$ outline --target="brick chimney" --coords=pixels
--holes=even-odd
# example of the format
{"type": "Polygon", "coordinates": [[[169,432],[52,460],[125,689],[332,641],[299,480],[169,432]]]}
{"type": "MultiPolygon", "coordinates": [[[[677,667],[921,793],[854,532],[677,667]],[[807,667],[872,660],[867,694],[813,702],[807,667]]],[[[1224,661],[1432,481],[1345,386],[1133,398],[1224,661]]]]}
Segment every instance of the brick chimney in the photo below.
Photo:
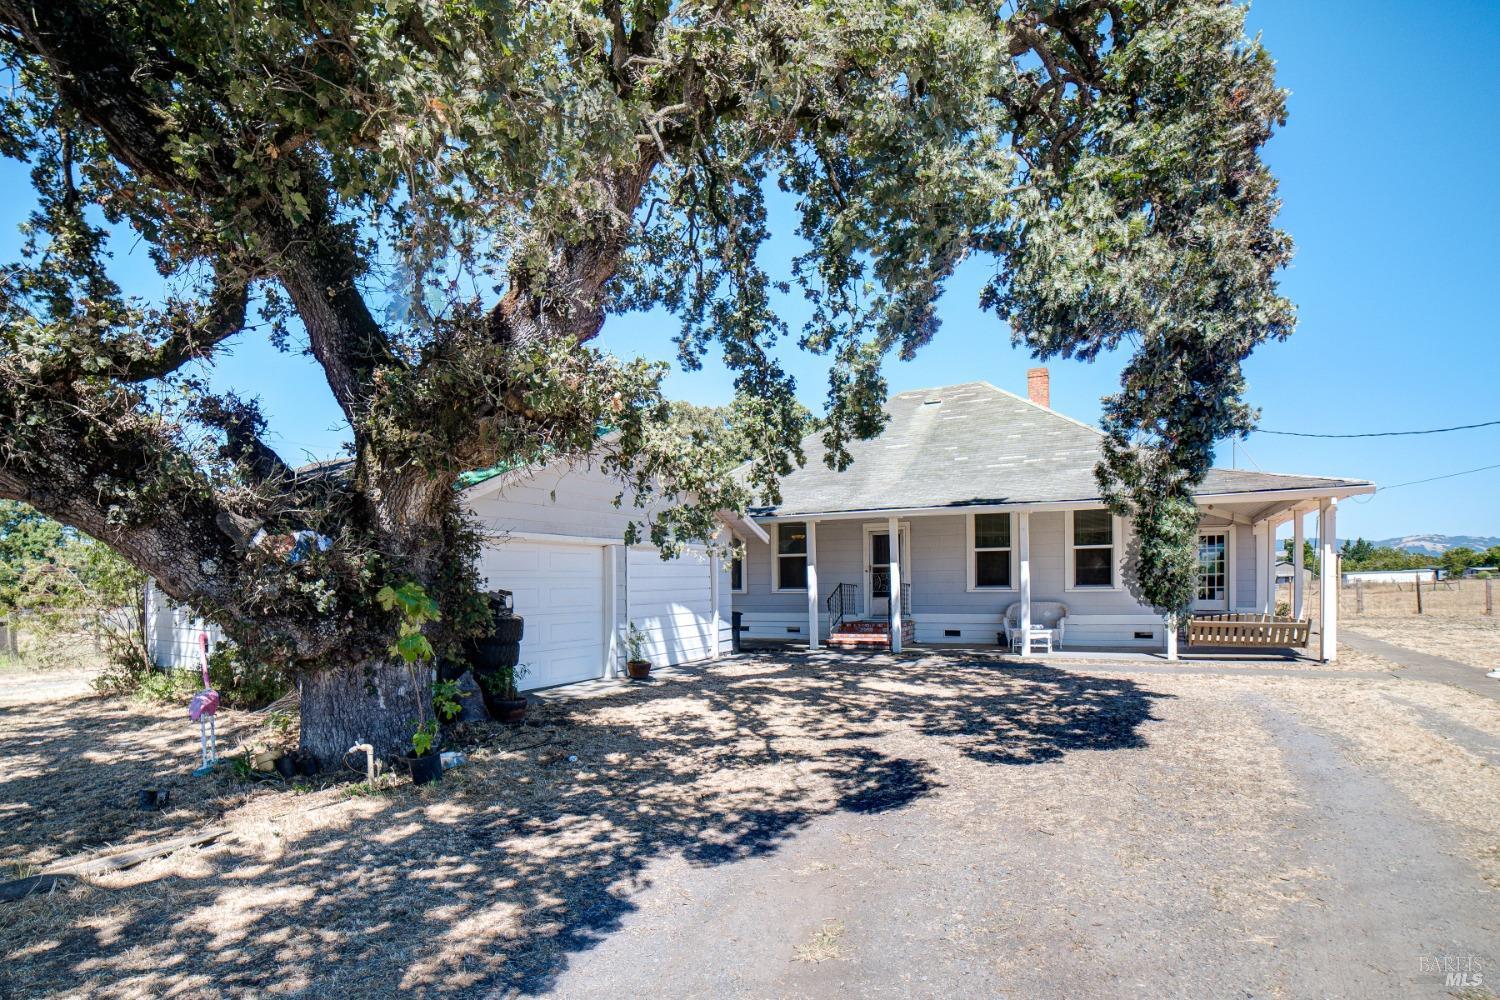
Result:
{"type": "Polygon", "coordinates": [[[1044,407],[1050,408],[1050,378],[1049,369],[1045,367],[1031,368],[1027,373],[1027,390],[1030,401],[1044,407]]]}

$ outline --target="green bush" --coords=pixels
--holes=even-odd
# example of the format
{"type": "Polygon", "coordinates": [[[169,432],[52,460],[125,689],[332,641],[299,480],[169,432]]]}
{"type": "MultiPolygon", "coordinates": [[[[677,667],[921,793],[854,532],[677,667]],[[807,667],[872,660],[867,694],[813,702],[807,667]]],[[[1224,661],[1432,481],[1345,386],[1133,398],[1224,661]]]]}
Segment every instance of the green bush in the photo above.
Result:
{"type": "MultiPolygon", "coordinates": [[[[290,690],[291,682],[281,671],[261,664],[243,662],[236,647],[225,645],[210,656],[209,669],[210,685],[220,694],[221,704],[228,708],[251,710],[270,704],[290,690]]],[[[143,668],[136,662],[113,661],[94,682],[96,688],[104,693],[128,696],[159,703],[183,702],[202,689],[201,672],[190,669],[143,668]]]]}
{"type": "Polygon", "coordinates": [[[285,695],[292,687],[291,681],[280,669],[261,663],[247,661],[234,645],[224,644],[209,657],[209,676],[211,685],[220,695],[222,704],[226,707],[238,709],[259,709],[285,695]]]}

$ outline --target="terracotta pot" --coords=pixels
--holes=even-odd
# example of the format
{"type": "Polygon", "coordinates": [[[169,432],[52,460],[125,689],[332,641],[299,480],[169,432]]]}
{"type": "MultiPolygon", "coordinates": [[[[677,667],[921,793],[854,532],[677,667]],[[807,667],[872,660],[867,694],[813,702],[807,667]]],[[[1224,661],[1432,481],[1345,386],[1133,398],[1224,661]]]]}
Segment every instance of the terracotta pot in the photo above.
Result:
{"type": "Polygon", "coordinates": [[[648,678],[652,665],[650,661],[642,660],[631,660],[626,663],[628,676],[632,679],[639,680],[648,678]]]}

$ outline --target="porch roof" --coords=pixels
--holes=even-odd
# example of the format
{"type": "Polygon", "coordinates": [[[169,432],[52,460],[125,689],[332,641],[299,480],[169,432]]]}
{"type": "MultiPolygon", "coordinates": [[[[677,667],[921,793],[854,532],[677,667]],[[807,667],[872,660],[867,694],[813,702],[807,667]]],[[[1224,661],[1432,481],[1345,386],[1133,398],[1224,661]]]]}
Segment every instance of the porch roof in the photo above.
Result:
{"type": "MultiPolygon", "coordinates": [[[[842,473],[831,470],[822,462],[825,451],[817,434],[803,440],[807,463],[781,481],[782,503],[751,509],[752,516],[767,517],[1036,504],[1094,504],[1102,501],[1093,473],[1101,454],[1103,435],[1099,430],[982,381],[899,393],[889,399],[887,430],[872,440],[851,442],[852,466],[842,473]]],[[[1296,491],[1340,496],[1373,490],[1366,480],[1213,469],[1194,493],[1200,497],[1255,499],[1259,495],[1296,491]]]]}

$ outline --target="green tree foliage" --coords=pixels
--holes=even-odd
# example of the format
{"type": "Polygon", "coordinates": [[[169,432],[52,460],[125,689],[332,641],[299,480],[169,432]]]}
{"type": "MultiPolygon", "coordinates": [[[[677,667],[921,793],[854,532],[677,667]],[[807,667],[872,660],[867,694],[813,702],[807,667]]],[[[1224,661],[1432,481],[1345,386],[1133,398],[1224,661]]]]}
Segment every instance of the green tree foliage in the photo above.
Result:
{"type": "MultiPolygon", "coordinates": [[[[1319,558],[1316,549],[1310,540],[1304,539],[1303,548],[1304,567],[1315,575],[1319,575],[1319,558]]],[[[1283,544],[1283,552],[1282,559],[1289,564],[1294,564],[1294,539],[1284,539],[1283,544]]]]}
{"type": "Polygon", "coordinates": [[[67,542],[67,536],[64,527],[25,504],[9,500],[0,500],[0,622],[10,618],[23,598],[25,586],[39,567],[54,564],[61,558],[67,542]]]}
{"type": "Polygon", "coordinates": [[[1241,364],[1258,343],[1287,336],[1295,319],[1274,278],[1292,252],[1260,149],[1285,113],[1269,54],[1244,35],[1244,8],[1226,0],[1046,0],[958,5],[919,0],[781,0],[752,4],[308,0],[292,5],[264,0],[0,0],[0,63],[12,84],[0,105],[0,152],[31,164],[36,211],[0,290],[0,496],[18,498],[111,544],[249,647],[304,670],[337,662],[350,676],[303,687],[304,742],[339,700],[342,728],[319,733],[328,748],[360,732],[389,743],[415,706],[380,693],[395,617],[373,601],[380,580],[414,579],[444,608],[434,631],[477,623],[467,534],[451,488],[461,471],[542,457],[589,457],[626,484],[626,501],[672,500],[636,526],[669,552],[714,530],[714,510],[768,497],[798,460],[805,423],[775,349],[788,336],[831,362],[823,435],[832,465],[848,463],[847,442],[881,430],[885,358],[909,358],[938,332],[934,303],[957,265],[976,254],[995,266],[981,302],[1035,355],[1087,358],[1126,348],[1122,388],[1104,401],[1109,446],[1098,477],[1114,509],[1136,520],[1141,592],[1162,609],[1187,609],[1196,574],[1193,487],[1208,469],[1215,440],[1251,429],[1241,364]],[[234,337],[265,336],[312,354],[352,429],[351,465],[340,475],[294,471],[268,444],[254,398],[212,389],[202,372],[234,337]],[[592,343],[608,314],[653,306],[676,313],[679,362],[693,369],[713,351],[734,374],[750,474],[741,487],[670,414],[660,392],[663,366],[610,356],[592,343]],[[161,302],[129,298],[109,276],[107,221],[144,247],[172,290],[161,302]],[[785,275],[767,271],[765,189],[774,182],[792,197],[804,246],[785,275]],[[782,283],[807,297],[809,319],[795,332],[771,307],[782,283]],[[295,531],[314,531],[333,543],[290,563],[295,531]],[[373,689],[364,717],[348,707],[373,689]]]}
{"type": "Polygon", "coordinates": [[[60,525],[19,504],[7,504],[0,514],[0,580],[7,581],[0,598],[6,602],[0,614],[9,615],[28,633],[28,657],[46,665],[73,663],[84,651],[97,650],[112,667],[135,675],[148,667],[143,600],[144,575],[109,547],[60,525]]]}
{"type": "Polygon", "coordinates": [[[1362,537],[1352,541],[1346,541],[1340,549],[1342,571],[1369,570],[1394,570],[1428,568],[1437,565],[1440,561],[1429,555],[1408,552],[1392,547],[1378,547],[1362,537]]]}

